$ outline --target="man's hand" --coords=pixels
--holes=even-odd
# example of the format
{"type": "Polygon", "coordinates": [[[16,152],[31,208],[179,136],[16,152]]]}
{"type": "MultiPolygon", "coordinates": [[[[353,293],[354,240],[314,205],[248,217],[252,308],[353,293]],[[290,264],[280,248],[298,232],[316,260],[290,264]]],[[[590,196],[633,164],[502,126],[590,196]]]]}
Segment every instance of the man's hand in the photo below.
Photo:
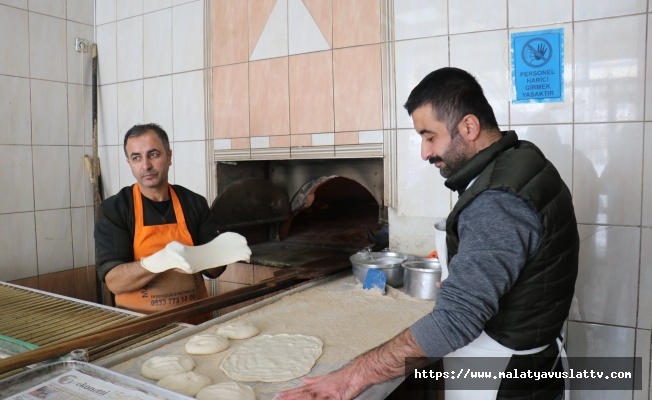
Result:
{"type": "Polygon", "coordinates": [[[162,249],[158,251],[150,256],[141,258],[141,266],[145,269],[153,273],[160,273],[172,269],[178,269],[185,273],[193,273],[191,266],[183,255],[183,253],[185,246],[178,242],[172,241],[162,249]]]}
{"type": "Polygon", "coordinates": [[[393,379],[405,374],[405,364],[406,358],[422,358],[419,365],[426,365],[425,356],[409,329],[407,329],[384,344],[371,350],[355,359],[349,364],[341,369],[325,375],[313,378],[303,378],[305,386],[279,393],[275,398],[281,400],[308,399],[331,399],[335,400],[352,399],[361,393],[366,387],[393,379]]]}
{"type": "Polygon", "coordinates": [[[353,382],[353,375],[347,367],[325,375],[311,378],[303,378],[304,386],[279,393],[274,399],[279,400],[310,399],[319,399],[342,400],[351,399],[357,396],[363,391],[364,387],[358,387],[353,382]]]}

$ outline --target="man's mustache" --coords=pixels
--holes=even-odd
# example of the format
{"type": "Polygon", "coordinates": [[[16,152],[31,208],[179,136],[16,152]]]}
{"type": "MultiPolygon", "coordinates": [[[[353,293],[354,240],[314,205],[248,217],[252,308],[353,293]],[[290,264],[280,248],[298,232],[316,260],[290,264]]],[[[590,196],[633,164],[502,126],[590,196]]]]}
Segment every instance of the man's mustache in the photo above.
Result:
{"type": "Polygon", "coordinates": [[[434,157],[430,157],[428,160],[430,164],[436,164],[434,163],[439,162],[444,161],[441,158],[441,157],[436,156],[434,157]]]}

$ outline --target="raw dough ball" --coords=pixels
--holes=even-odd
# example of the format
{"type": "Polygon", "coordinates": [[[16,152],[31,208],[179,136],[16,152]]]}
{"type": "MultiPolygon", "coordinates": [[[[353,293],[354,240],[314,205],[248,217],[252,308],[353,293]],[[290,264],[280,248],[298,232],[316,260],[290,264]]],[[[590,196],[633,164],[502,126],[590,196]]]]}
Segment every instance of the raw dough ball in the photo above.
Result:
{"type": "Polygon", "coordinates": [[[193,359],[186,355],[171,355],[169,356],[156,356],[146,361],[141,368],[141,374],[148,379],[159,380],[167,376],[190,371],[195,368],[195,363],[193,359]]]}
{"type": "Polygon", "coordinates": [[[255,400],[255,393],[251,387],[233,382],[226,382],[206,387],[199,392],[196,396],[196,400],[255,400]]]}
{"type": "Polygon", "coordinates": [[[232,324],[225,326],[220,327],[217,331],[218,335],[224,336],[230,339],[246,339],[254,336],[258,334],[259,330],[252,324],[248,322],[237,322],[232,324]]]}
{"type": "Polygon", "coordinates": [[[260,381],[265,382],[276,382],[287,381],[304,375],[310,372],[322,352],[323,341],[315,337],[293,334],[279,334],[277,335],[263,335],[245,342],[238,348],[224,358],[220,366],[227,376],[235,380],[246,382],[260,381]]]}
{"type": "Polygon", "coordinates": [[[189,396],[194,396],[202,389],[210,385],[211,383],[210,379],[203,375],[191,371],[178,374],[166,376],[157,383],[158,386],[189,396]]]}
{"type": "Polygon", "coordinates": [[[217,353],[227,349],[229,346],[229,342],[226,337],[215,334],[199,334],[191,337],[185,345],[185,349],[187,353],[195,355],[204,355],[217,353]]]}

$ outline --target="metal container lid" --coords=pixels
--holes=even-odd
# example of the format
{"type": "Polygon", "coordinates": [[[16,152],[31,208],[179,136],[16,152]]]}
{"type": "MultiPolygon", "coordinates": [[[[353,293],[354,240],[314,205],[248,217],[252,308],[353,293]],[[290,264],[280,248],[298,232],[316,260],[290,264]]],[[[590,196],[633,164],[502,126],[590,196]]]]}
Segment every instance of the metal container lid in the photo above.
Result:
{"type": "Polygon", "coordinates": [[[426,258],[424,259],[418,259],[406,260],[402,262],[403,268],[413,271],[424,273],[430,273],[434,274],[441,273],[441,265],[437,259],[433,258],[426,258]]]}
{"type": "Polygon", "coordinates": [[[390,252],[370,252],[368,253],[357,253],[350,257],[350,261],[354,267],[371,268],[399,268],[402,262],[412,257],[406,254],[390,252]]]}

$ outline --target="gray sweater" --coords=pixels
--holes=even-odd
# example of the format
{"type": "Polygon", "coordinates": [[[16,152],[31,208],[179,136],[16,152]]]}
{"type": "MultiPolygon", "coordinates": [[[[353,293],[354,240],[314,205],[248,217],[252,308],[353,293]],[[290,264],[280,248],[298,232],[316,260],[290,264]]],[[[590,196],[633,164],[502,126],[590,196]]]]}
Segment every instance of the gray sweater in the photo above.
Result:
{"type": "Polygon", "coordinates": [[[543,232],[542,226],[534,210],[513,193],[497,190],[487,190],[478,196],[459,216],[458,230],[460,241],[458,252],[448,264],[449,276],[442,284],[433,311],[413,324],[410,329],[417,342],[427,357],[434,361],[468,344],[479,336],[488,320],[498,312],[499,300],[513,286],[528,258],[534,255],[538,249],[543,232]]]}

